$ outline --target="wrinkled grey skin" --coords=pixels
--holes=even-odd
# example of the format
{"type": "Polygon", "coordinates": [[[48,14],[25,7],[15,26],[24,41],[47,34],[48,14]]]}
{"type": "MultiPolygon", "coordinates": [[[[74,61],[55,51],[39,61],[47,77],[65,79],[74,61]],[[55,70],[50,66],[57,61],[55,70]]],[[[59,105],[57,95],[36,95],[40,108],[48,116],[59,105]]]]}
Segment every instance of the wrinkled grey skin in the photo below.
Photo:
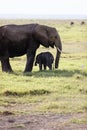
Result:
{"type": "Polygon", "coordinates": [[[55,62],[55,68],[58,68],[59,60],[62,49],[62,45],[61,42],[60,37],[56,29],[54,28],[43,25],[35,24],[28,24],[24,25],[9,25],[1,26],[0,29],[0,56],[2,71],[7,72],[12,72],[12,69],[10,64],[9,59],[10,58],[21,56],[25,54],[26,54],[27,58],[26,65],[24,72],[28,72],[32,71],[33,65],[34,60],[37,48],[39,48],[40,45],[42,45],[47,48],[52,47],[53,49],[54,45],[57,49],[57,52],[55,62]]]}
{"type": "Polygon", "coordinates": [[[49,69],[52,70],[52,65],[54,61],[54,59],[53,55],[49,52],[43,52],[41,53],[40,53],[36,56],[35,65],[39,64],[39,70],[42,70],[42,65],[44,68],[45,71],[46,69],[47,65],[49,69]]]}

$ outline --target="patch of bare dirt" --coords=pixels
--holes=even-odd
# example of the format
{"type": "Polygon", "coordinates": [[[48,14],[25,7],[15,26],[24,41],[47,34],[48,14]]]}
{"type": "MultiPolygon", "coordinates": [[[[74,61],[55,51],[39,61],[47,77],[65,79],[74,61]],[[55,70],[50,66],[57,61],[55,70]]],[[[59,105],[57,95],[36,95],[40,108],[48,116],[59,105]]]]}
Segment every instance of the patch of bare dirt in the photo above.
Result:
{"type": "Polygon", "coordinates": [[[54,114],[50,113],[46,114],[46,113],[44,114],[33,114],[17,115],[9,115],[11,114],[5,115],[0,115],[0,130],[87,130],[87,124],[75,124],[71,123],[71,120],[75,118],[83,118],[85,116],[85,112],[84,114],[80,113],[76,114],[54,114]]]}

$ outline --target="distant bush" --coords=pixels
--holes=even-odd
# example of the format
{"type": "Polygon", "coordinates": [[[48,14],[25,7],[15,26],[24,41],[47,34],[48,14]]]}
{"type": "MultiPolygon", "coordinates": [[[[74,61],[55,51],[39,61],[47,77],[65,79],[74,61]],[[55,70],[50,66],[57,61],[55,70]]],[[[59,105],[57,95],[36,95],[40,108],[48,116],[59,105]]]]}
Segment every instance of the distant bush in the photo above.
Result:
{"type": "Polygon", "coordinates": [[[70,25],[74,25],[74,22],[70,22],[70,25]]]}
{"type": "Polygon", "coordinates": [[[39,90],[39,89],[35,90],[31,90],[27,92],[20,92],[10,91],[8,90],[4,92],[4,95],[7,96],[19,96],[32,95],[42,95],[52,93],[50,91],[42,89],[39,90]]]}
{"type": "Polygon", "coordinates": [[[7,96],[23,96],[29,94],[29,92],[20,92],[10,91],[8,90],[4,92],[4,95],[7,96]]]}
{"type": "Polygon", "coordinates": [[[83,21],[82,20],[81,25],[85,25],[85,22],[83,21]]]}

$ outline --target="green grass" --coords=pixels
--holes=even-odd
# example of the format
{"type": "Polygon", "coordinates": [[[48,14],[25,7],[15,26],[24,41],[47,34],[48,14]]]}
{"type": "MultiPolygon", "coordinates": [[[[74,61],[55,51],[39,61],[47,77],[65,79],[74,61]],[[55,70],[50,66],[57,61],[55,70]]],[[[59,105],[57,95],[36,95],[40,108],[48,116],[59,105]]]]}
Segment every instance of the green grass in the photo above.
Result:
{"type": "MultiPolygon", "coordinates": [[[[13,111],[15,113],[20,113],[45,112],[67,113],[79,113],[79,112],[83,113],[87,113],[87,41],[87,34],[86,29],[87,31],[87,25],[81,26],[77,20],[76,23],[72,28],[69,24],[69,21],[58,21],[60,22],[54,21],[38,21],[42,24],[43,23],[47,25],[55,26],[59,31],[61,38],[63,42],[63,51],[67,52],[69,53],[63,54],[61,56],[59,67],[60,68],[55,70],[49,71],[50,70],[42,71],[40,72],[38,67],[34,66],[33,69],[32,73],[28,73],[24,74],[23,72],[25,65],[26,61],[26,57],[25,56],[17,58],[10,59],[12,67],[14,71],[15,72],[11,74],[7,73],[3,73],[1,70],[1,65],[0,68],[0,112],[6,111],[7,108],[9,108],[9,111],[13,111]],[[15,107],[17,107],[18,105],[19,109],[15,107]]],[[[43,47],[41,47],[37,50],[37,54],[38,53],[42,51],[47,51],[47,49],[43,47]]],[[[53,49],[49,48],[48,51],[52,52],[55,57],[55,49],[53,49]]],[[[21,21],[26,23],[29,21],[21,21]]]]}
{"type": "Polygon", "coordinates": [[[75,118],[74,118],[69,122],[76,124],[87,124],[87,117],[86,116],[83,118],[79,118],[81,119],[75,118]]]}
{"type": "MultiPolygon", "coordinates": [[[[22,71],[23,71],[23,67],[21,63],[22,62],[24,57],[17,61],[13,60],[11,60],[11,63],[14,68],[14,71],[16,71],[12,74],[0,72],[0,106],[6,106],[10,105],[14,103],[19,104],[32,104],[33,106],[36,105],[36,107],[35,107],[30,111],[34,112],[53,112],[62,113],[83,112],[87,112],[87,106],[86,108],[87,102],[87,66],[86,58],[87,54],[86,52],[84,56],[84,54],[77,55],[73,54],[62,55],[60,62],[59,70],[54,70],[50,71],[48,70],[39,72],[37,67],[34,66],[33,71],[32,73],[23,74],[22,71]],[[20,72],[18,68],[18,64],[19,64],[20,70],[20,72]],[[84,67],[83,65],[84,63],[84,67]]],[[[18,112],[22,112],[25,110],[23,109],[22,109],[18,112]]],[[[27,111],[25,112],[31,112],[29,111],[27,111]]]]}

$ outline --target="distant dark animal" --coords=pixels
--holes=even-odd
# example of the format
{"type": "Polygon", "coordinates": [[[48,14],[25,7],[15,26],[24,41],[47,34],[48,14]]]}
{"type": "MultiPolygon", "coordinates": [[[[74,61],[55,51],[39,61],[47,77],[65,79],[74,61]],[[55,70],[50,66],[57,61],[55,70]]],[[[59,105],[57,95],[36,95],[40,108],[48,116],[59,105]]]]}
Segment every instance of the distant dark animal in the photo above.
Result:
{"type": "Polygon", "coordinates": [[[70,22],[70,25],[74,25],[74,22],[70,22]]]}
{"type": "Polygon", "coordinates": [[[81,25],[85,25],[85,22],[83,21],[82,20],[81,25]]]}
{"type": "Polygon", "coordinates": [[[53,55],[49,52],[43,52],[41,53],[36,56],[36,59],[35,64],[36,66],[38,62],[39,66],[39,70],[42,70],[42,65],[44,68],[45,71],[46,69],[47,65],[49,69],[52,70],[52,65],[54,61],[54,59],[53,55]]]}
{"type": "Polygon", "coordinates": [[[12,69],[9,60],[9,58],[21,56],[25,54],[27,55],[27,59],[26,66],[24,72],[31,72],[33,67],[33,64],[37,48],[39,48],[40,45],[44,45],[43,46],[48,48],[50,47],[54,48],[54,46],[56,47],[57,51],[55,62],[55,68],[58,68],[59,61],[61,52],[62,50],[62,46],[60,37],[56,29],[52,27],[44,26],[46,25],[32,24],[27,24],[23,25],[9,25],[1,26],[0,29],[0,56],[2,71],[7,72],[12,72],[12,69]]]}

